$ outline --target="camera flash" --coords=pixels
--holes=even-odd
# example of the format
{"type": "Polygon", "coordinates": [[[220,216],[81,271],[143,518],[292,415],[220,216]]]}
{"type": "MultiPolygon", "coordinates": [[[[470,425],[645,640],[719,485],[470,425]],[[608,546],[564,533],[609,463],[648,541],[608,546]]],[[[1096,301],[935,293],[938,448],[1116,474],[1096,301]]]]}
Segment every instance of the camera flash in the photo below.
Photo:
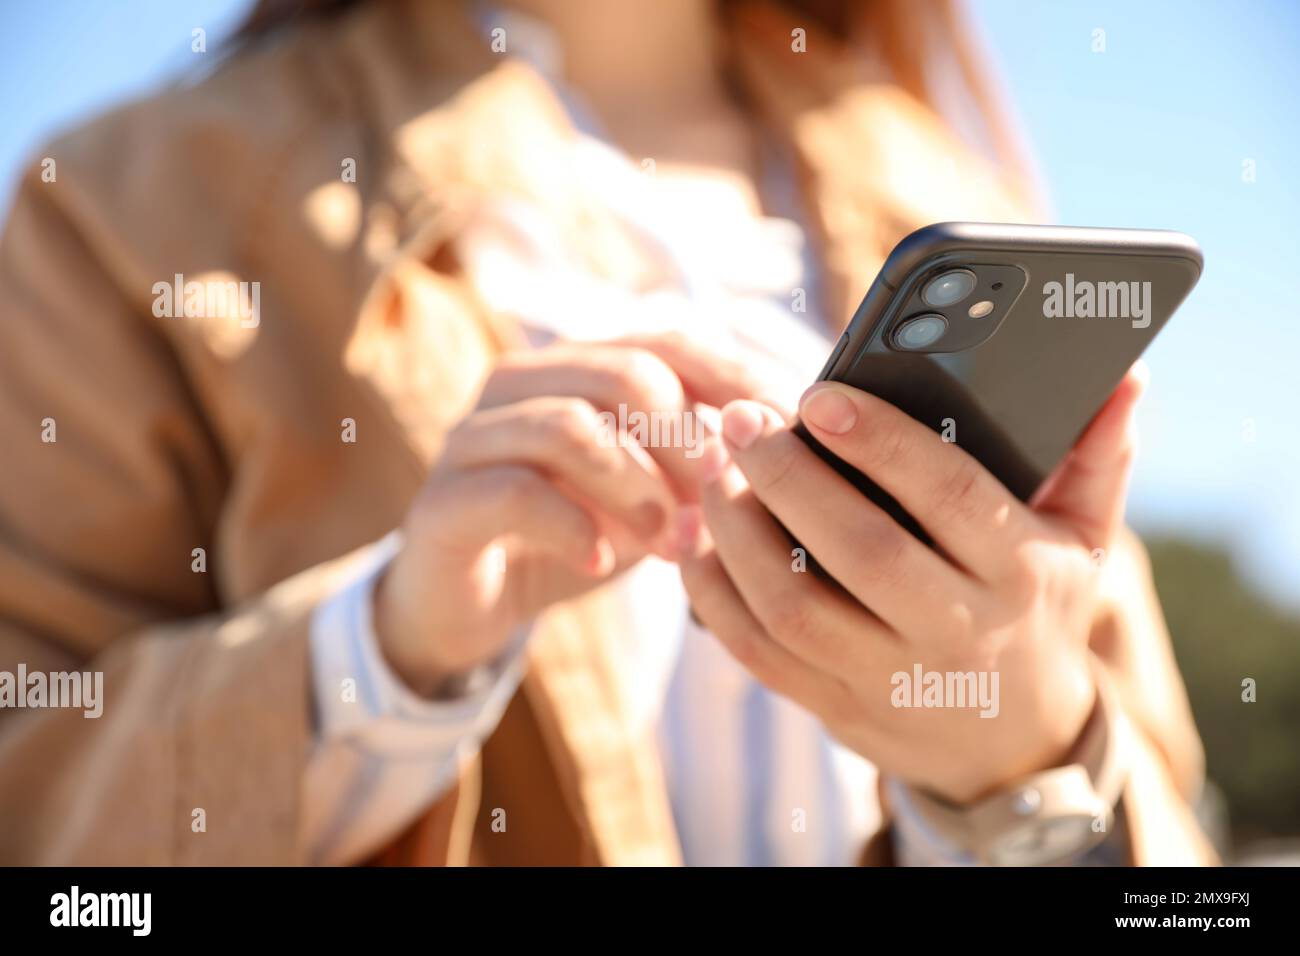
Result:
{"type": "Polygon", "coordinates": [[[982,318],[990,314],[994,308],[994,303],[989,300],[982,300],[973,304],[968,311],[968,315],[972,318],[982,318]]]}

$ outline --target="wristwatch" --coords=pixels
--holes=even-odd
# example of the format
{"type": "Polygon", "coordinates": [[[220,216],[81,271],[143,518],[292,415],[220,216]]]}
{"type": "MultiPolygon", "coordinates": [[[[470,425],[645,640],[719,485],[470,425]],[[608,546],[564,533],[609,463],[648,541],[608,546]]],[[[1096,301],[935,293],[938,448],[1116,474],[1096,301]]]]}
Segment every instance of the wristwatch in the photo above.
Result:
{"type": "Polygon", "coordinates": [[[1122,746],[1124,718],[1108,675],[1094,658],[1097,693],[1094,708],[1066,765],[1030,774],[971,805],[959,806],[925,790],[904,785],[900,788],[915,814],[947,844],[960,848],[981,864],[997,866],[1037,866],[1063,862],[1088,850],[1106,838],[1114,823],[1114,812],[1128,775],[1122,746]]]}

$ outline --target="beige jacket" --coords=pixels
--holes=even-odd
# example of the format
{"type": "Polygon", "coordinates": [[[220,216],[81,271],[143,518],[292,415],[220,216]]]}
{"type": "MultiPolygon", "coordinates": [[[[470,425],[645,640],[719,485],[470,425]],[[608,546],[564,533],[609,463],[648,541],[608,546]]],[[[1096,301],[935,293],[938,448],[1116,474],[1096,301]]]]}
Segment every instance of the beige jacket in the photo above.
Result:
{"type": "MultiPolygon", "coordinates": [[[[24,177],[0,247],[0,671],[104,670],[104,716],[93,721],[72,710],[0,711],[0,863],[290,864],[300,861],[300,787],[312,733],[307,630],[311,613],[355,560],[352,552],[398,525],[450,425],[466,411],[496,354],[516,340],[509,320],[484,314],[458,275],[446,245],[478,198],[508,190],[545,204],[599,273],[633,282],[641,266],[633,243],[566,173],[556,148],[574,134],[545,84],[525,66],[487,53],[451,4],[394,0],[298,32],[228,64],[202,83],[123,109],[55,142],[24,177]],[[154,285],[176,277],[260,283],[258,325],[230,317],[158,318],[154,285]],[[340,441],[346,419],[355,423],[356,443],[340,441]]],[[[680,858],[656,753],[621,711],[619,663],[600,592],[547,614],[529,648],[530,671],[499,727],[455,788],[382,857],[385,862],[672,863],[680,858]],[[486,808],[508,808],[510,835],[489,833],[486,808]]],[[[742,52],[758,96],[798,153],[836,317],[844,318],[894,240],[921,222],[971,216],[966,200],[978,196],[987,218],[1016,217],[999,177],[973,157],[960,190],[930,160],[955,148],[941,123],[921,105],[889,86],[844,86],[764,54],[762,18],[742,52]],[[915,185],[883,194],[862,169],[889,169],[891,182],[915,185]]],[[[1127,692],[1145,756],[1126,797],[1138,861],[1176,863],[1210,858],[1185,804],[1199,773],[1199,746],[1144,570],[1099,627],[1097,641],[1127,692]]]]}

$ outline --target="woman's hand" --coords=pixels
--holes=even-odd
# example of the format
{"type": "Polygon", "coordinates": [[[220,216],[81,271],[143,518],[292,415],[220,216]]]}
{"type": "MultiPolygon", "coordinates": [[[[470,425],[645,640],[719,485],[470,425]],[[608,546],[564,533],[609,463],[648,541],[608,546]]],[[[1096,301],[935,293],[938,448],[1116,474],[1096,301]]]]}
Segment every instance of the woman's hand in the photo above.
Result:
{"type": "Polygon", "coordinates": [[[406,682],[423,693],[433,693],[441,681],[497,657],[514,629],[548,605],[582,593],[652,553],[675,558],[674,519],[678,501],[691,499],[699,484],[700,443],[644,447],[611,425],[638,412],[682,419],[697,401],[716,406],[757,393],[745,372],[676,336],[658,336],[607,344],[564,344],[505,356],[487,381],[475,410],[450,433],[438,463],[406,515],[404,547],[378,583],[375,602],[375,629],[385,657],[406,682]]]}
{"type": "Polygon", "coordinates": [[[972,800],[1026,773],[1058,764],[1071,748],[1093,706],[1095,690],[1086,659],[1099,563],[1119,527],[1133,446],[1131,413],[1141,389],[1140,377],[1130,373],[1031,507],[1022,504],[968,454],[880,399],[841,384],[820,382],[805,394],[799,414],[809,431],[833,453],[861,470],[898,501],[934,539],[935,549],[922,544],[821,460],[767,406],[741,401],[724,408],[724,446],[711,447],[706,457],[702,529],[698,512],[684,510],[679,519],[682,573],[696,615],[759,680],[820,716],[831,732],[886,772],[959,801],[972,800]],[[925,671],[998,673],[997,717],[980,718],[980,709],[894,707],[893,674],[911,674],[918,663],[925,671]],[[835,580],[797,570],[784,526],[835,580]]]}

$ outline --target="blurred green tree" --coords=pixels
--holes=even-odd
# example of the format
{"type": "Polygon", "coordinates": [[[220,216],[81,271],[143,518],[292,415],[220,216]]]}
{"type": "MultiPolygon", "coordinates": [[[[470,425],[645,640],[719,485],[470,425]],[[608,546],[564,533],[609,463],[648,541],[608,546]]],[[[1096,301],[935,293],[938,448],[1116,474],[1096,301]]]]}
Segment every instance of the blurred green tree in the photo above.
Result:
{"type": "Polygon", "coordinates": [[[1206,752],[1208,775],[1226,795],[1234,845],[1269,836],[1300,836],[1300,619],[1273,604],[1241,578],[1225,549],[1182,539],[1165,537],[1148,539],[1155,579],[1206,752]],[[1255,681],[1255,703],[1243,702],[1245,679],[1255,681]]]}

